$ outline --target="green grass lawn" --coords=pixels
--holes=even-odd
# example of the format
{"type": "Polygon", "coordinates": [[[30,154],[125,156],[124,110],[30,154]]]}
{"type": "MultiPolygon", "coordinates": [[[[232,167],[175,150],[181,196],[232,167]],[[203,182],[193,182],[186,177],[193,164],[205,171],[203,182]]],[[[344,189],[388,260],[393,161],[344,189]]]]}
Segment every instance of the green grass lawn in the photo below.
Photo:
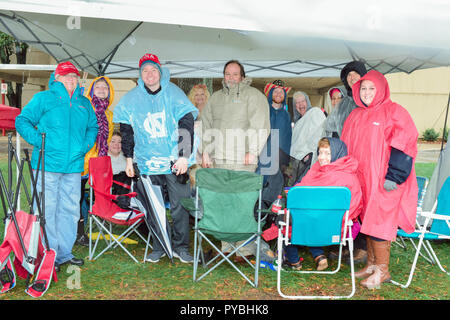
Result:
{"type": "Polygon", "coordinates": [[[426,177],[429,179],[431,179],[436,163],[416,163],[415,166],[416,176],[421,176],[426,177]]]}
{"type": "MultiPolygon", "coordinates": [[[[258,288],[253,288],[228,265],[222,265],[200,282],[196,283],[192,281],[192,265],[184,264],[175,259],[172,264],[165,256],[158,264],[144,263],[134,263],[123,251],[118,248],[105,254],[95,261],[88,260],[88,248],[75,245],[73,251],[76,257],[85,258],[85,264],[80,269],[69,266],[63,266],[58,274],[58,282],[52,282],[50,288],[42,299],[67,300],[79,299],[84,300],[134,300],[138,299],[167,300],[280,300],[276,287],[276,272],[266,269],[261,269],[258,288]]],[[[448,299],[449,278],[436,267],[423,260],[419,259],[414,279],[409,288],[402,289],[390,284],[383,284],[380,290],[367,290],[358,285],[353,300],[409,300],[448,299]]],[[[295,293],[308,294],[323,294],[328,290],[333,294],[345,294],[350,291],[350,267],[344,264],[338,275],[300,275],[283,272],[283,280],[286,284],[286,291],[291,294],[295,293]]],[[[405,250],[396,245],[392,245],[390,270],[393,278],[402,282],[406,281],[413,256],[413,250],[411,245],[405,250]]],[[[31,300],[32,298],[25,294],[25,281],[18,278],[16,288],[0,297],[4,300],[31,300]]],[[[450,266],[450,246],[448,241],[443,241],[433,246],[445,267],[450,266]]],[[[435,164],[416,164],[417,175],[430,177],[435,164]]],[[[145,249],[142,241],[136,245],[127,245],[128,249],[142,261],[145,249]]],[[[301,248],[300,253],[304,259],[304,269],[313,269],[314,263],[306,248],[301,248]]],[[[0,159],[0,168],[4,176],[6,175],[6,161],[0,159]]],[[[23,208],[26,211],[26,202],[22,198],[23,208]]],[[[357,265],[356,270],[363,266],[357,265]]],[[[331,267],[336,266],[332,262],[331,267]]]]}

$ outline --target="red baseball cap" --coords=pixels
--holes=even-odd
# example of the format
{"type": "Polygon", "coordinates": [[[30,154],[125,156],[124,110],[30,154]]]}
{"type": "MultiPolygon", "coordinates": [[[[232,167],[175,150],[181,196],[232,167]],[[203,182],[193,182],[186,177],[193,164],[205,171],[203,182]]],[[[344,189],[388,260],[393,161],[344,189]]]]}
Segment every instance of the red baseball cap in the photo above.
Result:
{"type": "Polygon", "coordinates": [[[65,62],[59,63],[55,70],[55,76],[58,75],[62,75],[62,76],[66,75],[70,73],[74,73],[80,76],[80,74],[76,67],[70,62],[69,61],[65,62]]]}
{"type": "Polygon", "coordinates": [[[139,61],[139,67],[140,69],[142,65],[146,63],[152,63],[157,67],[161,74],[161,65],[159,60],[157,56],[153,54],[148,53],[141,57],[141,58],[139,61]]]}

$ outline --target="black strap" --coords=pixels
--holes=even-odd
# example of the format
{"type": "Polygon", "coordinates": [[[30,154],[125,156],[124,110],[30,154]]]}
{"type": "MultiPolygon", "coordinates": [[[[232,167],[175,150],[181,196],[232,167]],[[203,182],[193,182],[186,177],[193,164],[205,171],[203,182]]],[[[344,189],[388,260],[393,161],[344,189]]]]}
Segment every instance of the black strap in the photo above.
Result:
{"type": "Polygon", "coordinates": [[[11,269],[9,269],[6,265],[4,269],[0,271],[0,281],[2,285],[4,285],[8,283],[11,283],[14,279],[14,274],[11,269]]]}
{"type": "Polygon", "coordinates": [[[36,280],[31,286],[31,288],[38,292],[44,292],[46,288],[47,285],[47,281],[45,280],[36,280]]]}

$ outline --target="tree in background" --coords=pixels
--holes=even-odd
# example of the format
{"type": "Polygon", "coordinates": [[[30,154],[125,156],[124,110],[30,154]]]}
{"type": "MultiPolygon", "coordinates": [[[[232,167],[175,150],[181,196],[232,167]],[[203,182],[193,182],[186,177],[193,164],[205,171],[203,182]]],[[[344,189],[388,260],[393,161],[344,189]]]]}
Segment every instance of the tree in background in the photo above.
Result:
{"type": "MultiPolygon", "coordinates": [[[[3,64],[10,64],[11,60],[11,56],[16,55],[17,64],[26,64],[26,58],[28,46],[26,43],[20,42],[13,37],[0,31],[0,62],[3,64]]],[[[23,83],[15,82],[15,91],[11,81],[5,81],[8,85],[8,89],[7,98],[10,106],[21,108],[22,93],[23,83]]]]}

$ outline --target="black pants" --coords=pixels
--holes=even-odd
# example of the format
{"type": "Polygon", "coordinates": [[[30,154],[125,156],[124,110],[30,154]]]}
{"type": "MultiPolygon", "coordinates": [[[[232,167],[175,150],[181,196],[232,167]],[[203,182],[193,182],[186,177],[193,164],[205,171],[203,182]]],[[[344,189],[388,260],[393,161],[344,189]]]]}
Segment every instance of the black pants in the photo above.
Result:
{"type": "Polygon", "coordinates": [[[359,232],[354,241],[354,246],[355,250],[357,249],[361,249],[367,251],[367,246],[366,237],[367,237],[366,235],[359,232]]]}
{"type": "MultiPolygon", "coordinates": [[[[183,207],[180,202],[181,198],[190,198],[190,188],[188,183],[184,184],[177,183],[177,177],[173,174],[167,174],[165,175],[153,175],[149,176],[153,184],[161,186],[162,189],[167,188],[170,205],[170,213],[173,223],[170,230],[173,250],[177,252],[186,251],[189,249],[189,233],[190,229],[189,222],[189,214],[183,207]]],[[[153,241],[153,247],[155,251],[163,251],[158,241],[153,241]]]]}
{"type": "Polygon", "coordinates": [[[113,182],[112,189],[111,193],[114,195],[126,194],[131,192],[130,187],[131,189],[131,181],[132,179],[126,175],[125,171],[122,171],[117,174],[113,174],[113,181],[116,181],[123,184],[122,186],[113,182]],[[128,188],[124,186],[123,185],[125,185],[129,186],[128,188]]]}
{"type": "Polygon", "coordinates": [[[78,237],[84,234],[84,217],[82,211],[82,206],[83,200],[84,202],[86,198],[85,193],[86,195],[85,189],[86,183],[88,180],[88,178],[81,178],[81,188],[80,207],[80,218],[78,223],[77,236],[78,237]]]}

